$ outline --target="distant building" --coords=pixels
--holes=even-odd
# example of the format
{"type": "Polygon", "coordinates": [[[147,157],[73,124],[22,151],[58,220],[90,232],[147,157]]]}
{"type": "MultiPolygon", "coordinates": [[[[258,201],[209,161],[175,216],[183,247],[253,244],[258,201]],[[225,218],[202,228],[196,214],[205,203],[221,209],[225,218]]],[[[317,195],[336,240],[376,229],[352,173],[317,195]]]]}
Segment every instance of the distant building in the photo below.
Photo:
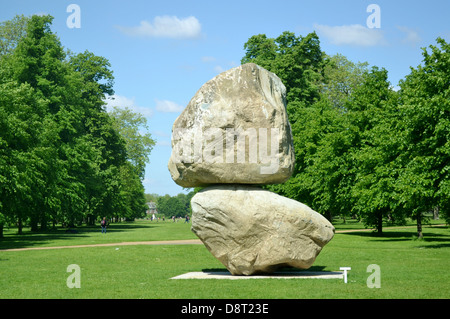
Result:
{"type": "Polygon", "coordinates": [[[145,204],[149,207],[148,208],[146,212],[147,216],[148,217],[152,219],[158,214],[156,203],[152,202],[148,202],[145,204]]]}

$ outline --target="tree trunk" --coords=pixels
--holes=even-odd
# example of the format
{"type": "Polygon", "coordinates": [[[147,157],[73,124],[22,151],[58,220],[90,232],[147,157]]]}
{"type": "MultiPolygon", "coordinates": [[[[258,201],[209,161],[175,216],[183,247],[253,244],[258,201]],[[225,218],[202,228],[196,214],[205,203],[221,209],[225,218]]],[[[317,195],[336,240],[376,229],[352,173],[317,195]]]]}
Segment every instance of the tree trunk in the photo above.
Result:
{"type": "Polygon", "coordinates": [[[20,216],[18,219],[18,234],[21,235],[23,234],[23,229],[22,231],[23,227],[22,219],[20,216]]]}
{"type": "Polygon", "coordinates": [[[377,231],[380,235],[382,232],[382,223],[383,217],[382,219],[382,214],[380,214],[382,213],[378,214],[377,219],[377,231]]]}
{"type": "Polygon", "coordinates": [[[417,235],[419,239],[422,239],[423,238],[422,225],[422,218],[421,213],[418,213],[417,216],[417,235]]]}
{"type": "Polygon", "coordinates": [[[95,218],[93,214],[89,214],[87,215],[86,224],[88,226],[94,226],[95,224],[95,218]]]}
{"type": "Polygon", "coordinates": [[[40,230],[42,231],[46,231],[48,229],[47,224],[47,215],[44,213],[43,212],[40,218],[40,230]]]}
{"type": "Polygon", "coordinates": [[[38,223],[37,216],[33,215],[30,217],[30,221],[31,231],[33,232],[37,232],[38,230],[38,223]]]}

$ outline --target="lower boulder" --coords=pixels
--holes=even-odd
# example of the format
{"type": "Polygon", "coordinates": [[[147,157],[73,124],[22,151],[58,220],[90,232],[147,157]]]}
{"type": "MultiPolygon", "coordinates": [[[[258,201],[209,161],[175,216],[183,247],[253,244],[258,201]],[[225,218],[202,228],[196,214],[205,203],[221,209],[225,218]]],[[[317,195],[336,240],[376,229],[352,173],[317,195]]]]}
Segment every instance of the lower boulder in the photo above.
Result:
{"type": "Polygon", "coordinates": [[[197,193],[191,200],[192,213],[192,224],[191,228],[212,254],[216,258],[234,275],[250,275],[260,273],[270,273],[285,265],[303,269],[311,267],[321,250],[334,237],[334,228],[328,220],[307,206],[297,201],[279,195],[261,188],[243,185],[217,185],[208,187],[197,193]]]}

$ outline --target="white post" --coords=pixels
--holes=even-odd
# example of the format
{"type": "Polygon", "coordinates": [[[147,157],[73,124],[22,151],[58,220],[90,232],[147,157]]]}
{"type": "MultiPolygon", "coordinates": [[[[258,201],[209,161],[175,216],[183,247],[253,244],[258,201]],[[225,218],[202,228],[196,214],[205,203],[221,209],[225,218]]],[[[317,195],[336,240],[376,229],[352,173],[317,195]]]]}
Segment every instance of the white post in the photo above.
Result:
{"type": "Polygon", "coordinates": [[[339,269],[344,271],[344,283],[347,283],[347,271],[351,270],[351,267],[339,267],[341,268],[339,269]]]}

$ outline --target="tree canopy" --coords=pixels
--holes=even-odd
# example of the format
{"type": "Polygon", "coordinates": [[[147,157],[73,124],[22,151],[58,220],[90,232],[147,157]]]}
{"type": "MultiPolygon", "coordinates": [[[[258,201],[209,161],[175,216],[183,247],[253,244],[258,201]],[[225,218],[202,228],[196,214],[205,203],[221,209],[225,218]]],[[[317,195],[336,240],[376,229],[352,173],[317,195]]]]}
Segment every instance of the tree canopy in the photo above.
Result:
{"type": "Polygon", "coordinates": [[[404,223],[406,216],[417,219],[418,237],[422,236],[421,222],[422,214],[436,208],[449,220],[448,212],[450,193],[449,183],[450,81],[450,59],[449,44],[442,39],[436,40],[441,47],[433,46],[423,50],[423,65],[411,69],[411,73],[400,83],[400,91],[395,91],[388,80],[388,70],[375,66],[371,67],[365,62],[354,63],[341,55],[330,56],[321,50],[319,39],[314,32],[302,37],[290,32],[283,32],[278,38],[269,38],[263,34],[252,36],[244,45],[245,53],[241,63],[253,62],[278,75],[287,88],[287,110],[293,133],[296,164],[293,176],[283,184],[269,186],[270,189],[283,195],[306,203],[329,218],[333,216],[355,216],[363,221],[369,227],[382,231],[382,222],[404,223]]]}
{"type": "MultiPolygon", "coordinates": [[[[58,38],[51,30],[52,16],[33,16],[29,18],[19,17],[0,25],[0,218],[0,222],[17,223],[20,233],[25,223],[31,225],[32,230],[45,229],[50,222],[73,226],[83,221],[93,223],[99,216],[131,218],[143,216],[146,208],[142,181],[143,171],[154,142],[148,133],[130,147],[129,135],[124,128],[135,132],[138,126],[145,123],[141,120],[137,122],[127,122],[118,116],[122,112],[118,110],[109,115],[104,108],[106,97],[113,94],[114,77],[109,61],[88,51],[77,54],[65,52],[58,38]]],[[[124,111],[130,119],[139,119],[139,115],[124,111]]]]}

